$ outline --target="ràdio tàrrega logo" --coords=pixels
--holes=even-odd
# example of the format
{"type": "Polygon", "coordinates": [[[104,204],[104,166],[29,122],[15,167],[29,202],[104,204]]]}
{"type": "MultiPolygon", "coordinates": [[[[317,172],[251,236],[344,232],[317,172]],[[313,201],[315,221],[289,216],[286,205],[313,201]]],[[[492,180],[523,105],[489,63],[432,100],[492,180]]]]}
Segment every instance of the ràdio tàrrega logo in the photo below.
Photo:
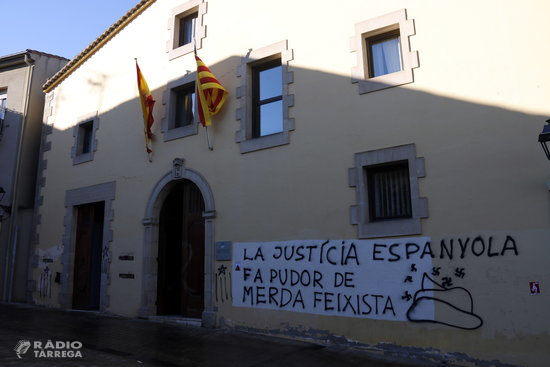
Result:
{"type": "Polygon", "coordinates": [[[27,340],[20,340],[14,348],[18,358],[22,359],[21,355],[25,354],[32,345],[35,358],[81,358],[82,356],[80,350],[82,347],[82,343],[78,341],[57,341],[53,342],[49,340],[45,343],[38,341],[31,342],[27,340]]]}

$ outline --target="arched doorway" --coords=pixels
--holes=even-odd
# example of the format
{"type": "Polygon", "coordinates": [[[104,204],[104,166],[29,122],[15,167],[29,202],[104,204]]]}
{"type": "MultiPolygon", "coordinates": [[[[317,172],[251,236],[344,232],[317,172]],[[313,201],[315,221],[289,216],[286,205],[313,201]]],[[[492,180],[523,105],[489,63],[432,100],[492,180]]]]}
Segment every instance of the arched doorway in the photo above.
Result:
{"type": "Polygon", "coordinates": [[[216,322],[216,310],[213,297],[214,291],[213,275],[214,271],[214,225],[216,213],[213,193],[207,181],[199,172],[185,167],[185,160],[177,158],[173,160],[173,169],[162,177],[153,188],[148,200],[143,221],[144,231],[143,257],[142,298],[139,317],[147,317],[158,315],[158,261],[160,218],[162,206],[167,202],[167,198],[172,192],[172,188],[186,181],[192,182],[199,190],[204,203],[204,210],[202,214],[204,222],[204,309],[201,322],[203,327],[214,327],[216,322]]]}
{"type": "Polygon", "coordinates": [[[205,207],[204,200],[199,189],[193,182],[184,179],[173,184],[161,207],[159,219],[157,295],[157,315],[178,315],[194,318],[201,318],[204,307],[204,277],[205,221],[203,214],[205,207]]]}

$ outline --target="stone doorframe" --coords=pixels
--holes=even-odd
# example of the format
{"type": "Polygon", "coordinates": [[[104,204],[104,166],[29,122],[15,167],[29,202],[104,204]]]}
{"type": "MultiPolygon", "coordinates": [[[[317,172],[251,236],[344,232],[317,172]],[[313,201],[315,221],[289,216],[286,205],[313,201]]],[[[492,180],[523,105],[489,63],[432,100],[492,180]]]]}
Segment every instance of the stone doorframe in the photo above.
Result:
{"type": "Polygon", "coordinates": [[[205,222],[205,260],[204,269],[205,273],[204,280],[204,310],[202,314],[202,327],[214,327],[216,319],[216,308],[213,301],[214,247],[214,228],[215,208],[213,195],[209,185],[205,178],[196,171],[186,168],[184,159],[175,158],[173,162],[173,169],[157,182],[149,198],[143,221],[144,229],[142,297],[139,313],[140,317],[156,316],[156,310],[158,265],[157,261],[160,212],[165,199],[178,181],[188,180],[194,183],[199,189],[204,200],[205,208],[203,215],[205,222]]]}
{"type": "Polygon", "coordinates": [[[63,271],[61,279],[61,290],[59,294],[59,301],[61,308],[66,309],[72,308],[72,301],[74,273],[74,261],[76,244],[75,240],[77,216],[77,206],[99,202],[104,202],[104,215],[101,274],[100,289],[100,306],[99,311],[103,312],[107,312],[110,305],[110,297],[108,292],[108,288],[110,284],[110,275],[111,253],[110,245],[113,240],[113,234],[111,227],[114,217],[113,204],[111,203],[115,200],[116,186],[115,181],[65,191],[65,210],[63,244],[63,252],[62,259],[63,271]]]}

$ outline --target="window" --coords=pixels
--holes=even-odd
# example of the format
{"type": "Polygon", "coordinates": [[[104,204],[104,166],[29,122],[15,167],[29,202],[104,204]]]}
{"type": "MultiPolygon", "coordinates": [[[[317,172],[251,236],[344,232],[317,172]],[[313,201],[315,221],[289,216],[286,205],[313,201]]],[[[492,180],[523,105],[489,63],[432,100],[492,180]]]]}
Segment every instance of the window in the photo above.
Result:
{"type": "Polygon", "coordinates": [[[193,39],[195,32],[196,22],[198,15],[196,12],[190,15],[183,17],[179,19],[179,33],[178,46],[182,46],[191,43],[193,39]]]}
{"type": "Polygon", "coordinates": [[[75,126],[73,131],[74,143],[72,150],[72,156],[74,165],[93,160],[96,149],[97,151],[96,131],[99,126],[99,122],[97,114],[82,117],[80,122],[75,126]]]}
{"type": "Polygon", "coordinates": [[[240,102],[240,107],[237,111],[237,118],[240,122],[240,129],[236,134],[236,140],[240,145],[241,154],[259,150],[289,144],[290,140],[290,131],[294,130],[294,121],[289,115],[289,110],[294,104],[294,96],[289,93],[289,86],[293,81],[293,73],[288,70],[288,62],[293,59],[293,51],[288,49],[287,40],[266,47],[251,51],[243,58],[240,66],[237,70],[237,75],[240,79],[240,85],[237,89],[237,97],[240,102]]]}
{"type": "Polygon", "coordinates": [[[5,90],[0,90],[0,139],[1,141],[3,135],[4,123],[6,116],[7,93],[7,91],[5,90]]]}
{"type": "Polygon", "coordinates": [[[376,77],[401,71],[402,69],[400,41],[399,30],[395,30],[387,33],[372,37],[366,39],[368,50],[368,57],[369,77],[376,77]]]}
{"type": "Polygon", "coordinates": [[[172,128],[177,128],[189,125],[194,122],[195,100],[195,85],[191,84],[174,90],[175,106],[175,114],[174,123],[172,128]]]}
{"type": "Polygon", "coordinates": [[[357,53],[357,65],[352,68],[352,83],[357,83],[359,94],[367,93],[413,82],[414,78],[412,69],[419,66],[417,51],[411,51],[409,43],[409,37],[415,34],[413,19],[408,21],[405,9],[365,21],[355,25],[355,35],[353,39],[351,51],[357,53]]]}
{"type": "Polygon", "coordinates": [[[408,164],[407,160],[402,162],[392,163],[366,167],[365,172],[367,176],[367,180],[369,207],[369,217],[371,221],[405,218],[411,218],[411,208],[409,174],[408,164]]]}
{"type": "Polygon", "coordinates": [[[6,109],[7,97],[7,91],[5,90],[0,90],[0,120],[4,120],[5,118],[6,109]]]}
{"type": "Polygon", "coordinates": [[[167,43],[167,52],[170,60],[174,59],[183,55],[193,52],[195,45],[198,50],[202,47],[202,39],[206,37],[206,28],[203,19],[207,9],[207,3],[202,0],[191,0],[173,9],[168,23],[169,39],[167,43]]]}
{"type": "Polygon", "coordinates": [[[193,135],[198,134],[198,117],[196,112],[195,85],[196,73],[190,73],[182,77],[169,83],[166,87],[163,98],[163,102],[165,106],[166,115],[162,118],[161,125],[161,130],[163,134],[163,140],[168,141],[193,135]]]}
{"type": "Polygon", "coordinates": [[[282,78],[282,68],[280,58],[272,61],[253,67],[253,120],[252,135],[254,138],[283,132],[282,78]]]}
{"type": "Polygon", "coordinates": [[[91,151],[93,132],[93,121],[86,121],[88,122],[81,123],[78,128],[79,132],[78,131],[78,136],[77,155],[81,155],[83,154],[90,153],[91,151]]]}
{"type": "Polygon", "coordinates": [[[421,218],[426,218],[428,214],[427,199],[419,197],[419,186],[418,179],[425,176],[424,169],[424,159],[416,157],[415,144],[410,144],[401,146],[370,151],[355,154],[355,166],[349,170],[349,185],[356,189],[357,205],[350,207],[351,223],[358,226],[358,238],[366,238],[421,234],[421,218]]]}

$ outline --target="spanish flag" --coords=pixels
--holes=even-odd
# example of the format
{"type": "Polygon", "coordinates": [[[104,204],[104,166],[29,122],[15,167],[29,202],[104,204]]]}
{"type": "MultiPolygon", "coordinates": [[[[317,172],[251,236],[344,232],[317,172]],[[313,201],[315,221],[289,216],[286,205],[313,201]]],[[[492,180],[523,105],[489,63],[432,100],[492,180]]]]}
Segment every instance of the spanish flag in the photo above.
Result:
{"type": "Polygon", "coordinates": [[[197,65],[197,102],[199,117],[201,124],[206,127],[211,125],[211,116],[217,114],[223,105],[229,93],[226,90],[219,82],[195,52],[195,57],[197,65]]]}
{"type": "Polygon", "coordinates": [[[148,86],[141,72],[136,60],[137,75],[137,79],[138,87],[144,122],[144,131],[146,150],[148,154],[152,153],[151,144],[152,139],[153,135],[151,129],[154,122],[153,113],[153,109],[155,102],[153,99],[148,86]]]}

